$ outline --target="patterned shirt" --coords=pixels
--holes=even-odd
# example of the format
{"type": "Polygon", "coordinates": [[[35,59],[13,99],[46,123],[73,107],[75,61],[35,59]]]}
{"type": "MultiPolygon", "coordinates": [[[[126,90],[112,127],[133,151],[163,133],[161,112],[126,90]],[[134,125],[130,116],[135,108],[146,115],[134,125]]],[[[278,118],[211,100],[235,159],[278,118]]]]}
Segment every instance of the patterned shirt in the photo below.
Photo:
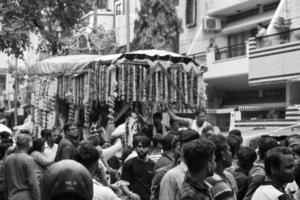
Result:
{"type": "Polygon", "coordinates": [[[215,199],[213,197],[212,188],[208,183],[204,182],[201,184],[192,180],[189,175],[188,172],[183,183],[182,187],[179,192],[179,199],[182,200],[211,200],[215,199]]]}

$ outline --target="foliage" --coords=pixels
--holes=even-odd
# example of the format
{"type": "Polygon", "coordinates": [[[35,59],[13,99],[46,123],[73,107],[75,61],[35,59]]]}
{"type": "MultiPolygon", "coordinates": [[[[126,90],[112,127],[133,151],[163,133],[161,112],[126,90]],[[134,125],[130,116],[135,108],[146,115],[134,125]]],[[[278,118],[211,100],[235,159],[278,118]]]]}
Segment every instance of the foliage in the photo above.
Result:
{"type": "Polygon", "coordinates": [[[109,31],[105,30],[103,26],[99,25],[96,30],[92,32],[89,36],[90,39],[92,44],[93,44],[95,49],[99,51],[99,53],[103,55],[116,53],[117,46],[115,37],[115,33],[113,30],[109,31]]]}
{"type": "Polygon", "coordinates": [[[68,0],[0,0],[1,9],[0,14],[2,17],[2,29],[0,33],[0,50],[5,51],[9,54],[13,54],[18,57],[22,57],[22,52],[29,46],[29,31],[31,31],[41,35],[51,46],[51,52],[56,55],[59,44],[59,32],[65,33],[72,29],[79,21],[83,15],[90,7],[86,0],[78,0],[74,1],[68,0]]]}
{"type": "Polygon", "coordinates": [[[173,1],[167,0],[141,0],[141,8],[138,13],[139,18],[135,21],[134,28],[134,32],[133,49],[161,49],[173,51],[178,52],[178,44],[179,34],[181,30],[181,21],[178,17],[174,6],[173,1]]]}

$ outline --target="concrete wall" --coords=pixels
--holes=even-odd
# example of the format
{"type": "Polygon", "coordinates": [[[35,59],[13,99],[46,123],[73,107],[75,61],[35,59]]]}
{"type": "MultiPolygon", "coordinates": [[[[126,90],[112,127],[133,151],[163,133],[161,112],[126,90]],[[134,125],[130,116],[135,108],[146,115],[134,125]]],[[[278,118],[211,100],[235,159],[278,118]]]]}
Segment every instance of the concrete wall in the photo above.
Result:
{"type": "Polygon", "coordinates": [[[197,4],[195,5],[197,6],[196,10],[196,26],[192,27],[187,27],[186,24],[185,20],[186,6],[186,0],[180,0],[178,5],[177,8],[177,12],[178,16],[182,21],[182,26],[183,32],[180,33],[180,53],[186,53],[189,49],[192,43],[194,38],[199,30],[200,28],[200,32],[199,37],[196,38],[196,42],[193,49],[192,48],[191,54],[193,54],[201,52],[206,51],[206,49],[209,44],[209,39],[211,38],[215,38],[216,44],[220,47],[227,46],[227,36],[225,35],[220,35],[219,33],[215,32],[204,32],[202,26],[203,22],[203,18],[206,16],[207,10],[205,5],[205,1],[200,0],[196,0],[197,4]]]}
{"type": "MultiPolygon", "coordinates": [[[[127,1],[119,0],[115,2],[115,8],[117,4],[121,4],[121,7],[124,6],[123,10],[122,8],[122,14],[120,15],[115,15],[115,25],[116,39],[117,43],[119,46],[126,45],[126,17],[125,13],[126,9],[126,5],[123,5],[124,4],[122,3],[127,1]]],[[[131,42],[134,36],[134,22],[138,17],[137,11],[140,9],[140,0],[131,0],[130,3],[130,38],[131,42]]]]}
{"type": "Polygon", "coordinates": [[[220,77],[237,75],[242,74],[247,74],[249,71],[248,66],[249,68],[249,60],[247,56],[243,56],[224,60],[216,61],[214,61],[214,53],[211,52],[207,54],[207,66],[208,70],[204,75],[204,79],[216,78],[220,77]]]}

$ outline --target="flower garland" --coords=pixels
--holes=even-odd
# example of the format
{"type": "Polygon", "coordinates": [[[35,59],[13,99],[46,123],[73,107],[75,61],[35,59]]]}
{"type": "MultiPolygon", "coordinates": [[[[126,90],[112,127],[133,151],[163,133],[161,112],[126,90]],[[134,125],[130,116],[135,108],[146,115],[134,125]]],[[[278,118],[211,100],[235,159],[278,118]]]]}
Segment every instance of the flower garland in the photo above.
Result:
{"type": "MultiPolygon", "coordinates": [[[[142,98],[142,102],[146,102],[147,100],[147,87],[148,86],[144,85],[142,98]]],[[[146,81],[147,77],[147,69],[144,67],[142,67],[143,75],[142,81],[144,81],[142,82],[146,81]]]]}
{"type": "Polygon", "coordinates": [[[184,71],[183,73],[184,77],[184,95],[185,101],[184,99],[185,102],[183,103],[187,104],[189,103],[188,100],[189,95],[188,94],[188,81],[187,72],[184,71]]]}

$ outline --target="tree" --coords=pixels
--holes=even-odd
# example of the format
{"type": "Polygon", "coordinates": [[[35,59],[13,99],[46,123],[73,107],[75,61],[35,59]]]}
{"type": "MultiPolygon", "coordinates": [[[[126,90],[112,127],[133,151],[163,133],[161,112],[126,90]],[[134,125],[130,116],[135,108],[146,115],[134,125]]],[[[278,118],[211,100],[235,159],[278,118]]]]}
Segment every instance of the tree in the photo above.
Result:
{"type": "Polygon", "coordinates": [[[90,9],[90,5],[84,0],[78,0],[74,1],[68,0],[0,0],[1,9],[0,14],[2,17],[2,29],[0,32],[0,50],[4,51],[9,54],[13,54],[17,57],[21,57],[23,52],[29,46],[29,31],[34,32],[43,36],[43,37],[50,45],[52,54],[56,54],[60,45],[59,42],[60,33],[68,33],[80,20],[85,12],[90,9]]]}
{"type": "Polygon", "coordinates": [[[134,30],[133,49],[149,49],[151,48],[168,50],[176,52],[180,51],[179,50],[179,36],[181,29],[181,20],[178,18],[173,1],[167,0],[141,0],[141,7],[138,13],[138,18],[134,24],[134,30]]]}

